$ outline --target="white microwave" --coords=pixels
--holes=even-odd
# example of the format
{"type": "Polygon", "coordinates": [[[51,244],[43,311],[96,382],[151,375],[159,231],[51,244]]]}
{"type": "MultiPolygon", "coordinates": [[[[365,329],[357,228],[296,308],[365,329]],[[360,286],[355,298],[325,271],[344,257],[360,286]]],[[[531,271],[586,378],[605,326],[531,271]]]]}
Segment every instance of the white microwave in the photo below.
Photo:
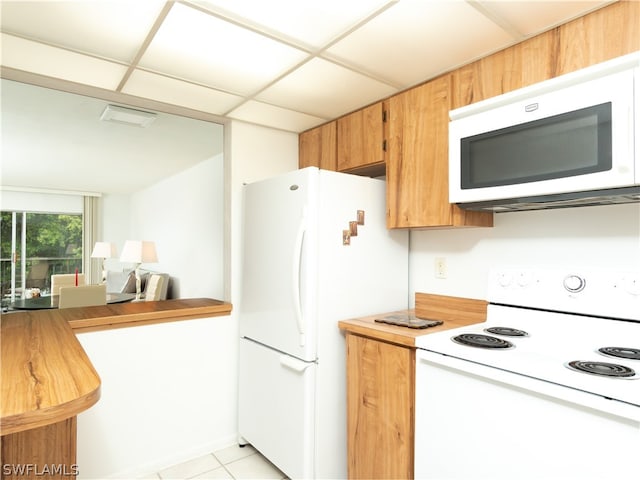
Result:
{"type": "Polygon", "coordinates": [[[499,212],[506,211],[617,203],[640,202],[640,161],[636,152],[640,149],[640,122],[637,117],[640,110],[640,51],[632,54],[451,111],[449,129],[449,200],[463,208],[499,212]]]}

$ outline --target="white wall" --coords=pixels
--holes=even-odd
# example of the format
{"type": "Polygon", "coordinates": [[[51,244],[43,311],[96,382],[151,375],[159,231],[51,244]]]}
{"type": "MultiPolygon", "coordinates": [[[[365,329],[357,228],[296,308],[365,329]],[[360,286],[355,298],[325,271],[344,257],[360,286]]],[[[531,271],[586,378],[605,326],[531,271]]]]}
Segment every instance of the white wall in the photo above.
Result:
{"type": "Polygon", "coordinates": [[[81,334],[77,335],[101,379],[101,397],[97,404],[78,416],[78,460],[80,479],[135,478],[210,452],[235,442],[237,428],[234,413],[236,409],[236,373],[228,345],[234,338],[236,329],[229,317],[217,317],[81,334]]]}
{"type": "Polygon", "coordinates": [[[155,240],[159,262],[149,268],[172,275],[172,296],[178,298],[206,297],[224,299],[224,191],[223,156],[219,155],[133,195],[131,214],[133,238],[144,240],[155,240]]]}
{"type": "MultiPolygon", "coordinates": [[[[170,294],[171,298],[191,298],[204,297],[224,299],[224,190],[223,155],[218,155],[130,196],[107,196],[103,199],[104,241],[115,241],[120,254],[125,240],[155,240],[159,261],[155,264],[143,264],[142,268],[171,274],[170,294]]],[[[106,263],[108,269],[131,268],[128,264],[123,265],[116,261],[110,261],[106,263]]]]}
{"type": "Polygon", "coordinates": [[[640,270],[640,204],[623,205],[587,207],[541,211],[503,213],[495,215],[494,228],[483,228],[429,231],[415,231],[411,233],[410,272],[410,292],[423,292],[481,299],[485,299],[488,269],[496,265],[515,265],[590,266],[640,270]],[[434,275],[434,262],[437,257],[445,257],[447,265],[447,279],[436,279],[434,275]]]}
{"type": "MultiPolygon", "coordinates": [[[[98,236],[95,241],[107,241],[115,244],[117,251],[117,255],[121,255],[124,244],[127,239],[132,239],[130,231],[131,225],[131,195],[113,194],[105,194],[100,200],[99,209],[102,217],[102,221],[98,229],[98,236]]],[[[119,263],[117,258],[105,260],[105,268],[108,270],[121,270],[125,266],[119,263]]]]}
{"type": "MultiPolygon", "coordinates": [[[[237,359],[238,329],[237,314],[234,310],[230,316],[80,334],[79,339],[102,379],[102,397],[96,405],[78,416],[78,462],[80,466],[80,479],[134,478],[235,443],[237,432],[237,359]]],[[[135,224],[139,238],[158,240],[159,265],[171,265],[165,259],[178,259],[184,246],[170,243],[180,241],[167,231],[180,227],[185,235],[192,237],[205,234],[212,226],[201,220],[214,218],[203,204],[211,186],[209,165],[199,165],[192,169],[133,196],[130,202],[126,197],[105,198],[103,206],[106,221],[104,234],[128,234],[123,226],[135,224]],[[164,204],[159,213],[148,213],[150,218],[139,221],[149,199],[164,204]],[[190,207],[200,213],[189,213],[182,210],[190,207]],[[184,222],[183,226],[173,223],[176,217],[184,222]],[[131,224],[127,224],[129,208],[131,224]]],[[[224,169],[226,197],[229,203],[226,218],[227,251],[232,277],[229,297],[233,302],[238,296],[241,256],[242,184],[297,168],[297,135],[238,122],[226,126],[224,169]]],[[[195,274],[218,276],[214,268],[197,261],[185,267],[195,274]]],[[[185,298],[188,284],[183,280],[180,287],[185,298]]],[[[198,291],[190,286],[188,292],[198,291]]],[[[198,247],[209,249],[209,244],[198,247]]]]}

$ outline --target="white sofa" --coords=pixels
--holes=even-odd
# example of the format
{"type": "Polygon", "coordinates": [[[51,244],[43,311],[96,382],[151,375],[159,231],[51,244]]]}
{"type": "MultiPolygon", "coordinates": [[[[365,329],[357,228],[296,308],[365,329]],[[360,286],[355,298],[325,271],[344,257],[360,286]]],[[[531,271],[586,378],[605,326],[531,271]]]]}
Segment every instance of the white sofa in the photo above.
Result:
{"type": "MultiPolygon", "coordinates": [[[[136,293],[136,279],[134,270],[114,271],[108,270],[106,276],[107,292],[116,293],[136,293]]],[[[144,270],[140,270],[141,284],[141,291],[144,297],[147,285],[147,281],[150,275],[160,275],[162,278],[161,288],[157,300],[167,300],[170,281],[171,278],[169,274],[144,270]]]]}

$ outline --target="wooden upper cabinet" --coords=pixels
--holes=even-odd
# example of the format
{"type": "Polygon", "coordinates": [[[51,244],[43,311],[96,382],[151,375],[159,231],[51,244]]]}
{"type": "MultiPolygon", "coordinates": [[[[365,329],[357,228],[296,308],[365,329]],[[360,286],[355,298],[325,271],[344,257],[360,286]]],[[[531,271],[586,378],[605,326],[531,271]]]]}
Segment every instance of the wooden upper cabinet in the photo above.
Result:
{"type": "Polygon", "coordinates": [[[562,75],[636,51],[640,49],[640,1],[620,1],[600,9],[508,48],[457,69],[453,73],[453,92],[451,105],[453,109],[457,108],[562,75]]]}
{"type": "Polygon", "coordinates": [[[384,124],[383,120],[384,112],[383,101],[375,104],[342,117],[337,120],[337,170],[344,172],[368,174],[372,176],[384,175],[384,151],[383,147],[384,135],[384,124]]]}
{"type": "Polygon", "coordinates": [[[387,193],[387,228],[417,228],[469,226],[493,226],[493,217],[492,213],[463,211],[448,202],[448,115],[450,103],[451,75],[445,75],[388,99],[387,193]]]}
{"type": "Polygon", "coordinates": [[[551,51],[553,63],[549,67],[554,77],[577,70],[640,50],[640,3],[636,0],[622,0],[560,26],[550,32],[558,38],[551,44],[559,47],[551,51]]]}
{"type": "Polygon", "coordinates": [[[336,148],[336,121],[334,121],[301,133],[299,134],[299,168],[304,168],[310,166],[315,166],[322,169],[335,171],[337,168],[336,156],[337,152],[336,148]]]}
{"type": "Polygon", "coordinates": [[[501,51],[455,70],[452,74],[452,94],[451,105],[453,109],[502,94],[522,87],[522,49],[519,44],[515,46],[501,51]]]}
{"type": "Polygon", "coordinates": [[[375,176],[387,174],[387,228],[441,228],[465,226],[493,226],[493,214],[461,210],[448,202],[448,138],[449,110],[502,94],[629,53],[640,50],[640,1],[619,1],[515,45],[459,68],[454,71],[351,114],[300,135],[300,167],[315,165],[321,168],[375,176]],[[386,153],[382,145],[386,139],[386,153]],[[387,120],[383,123],[383,111],[387,120]]]}

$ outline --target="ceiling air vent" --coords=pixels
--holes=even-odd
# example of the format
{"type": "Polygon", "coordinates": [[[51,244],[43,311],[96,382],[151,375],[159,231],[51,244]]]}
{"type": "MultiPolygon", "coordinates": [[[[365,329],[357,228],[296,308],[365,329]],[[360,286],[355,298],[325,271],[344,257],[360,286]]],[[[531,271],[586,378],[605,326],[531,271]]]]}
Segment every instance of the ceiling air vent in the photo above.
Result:
{"type": "Polygon", "coordinates": [[[107,105],[102,114],[99,120],[143,127],[148,127],[156,118],[156,113],[143,111],[114,105],[107,105]]]}

